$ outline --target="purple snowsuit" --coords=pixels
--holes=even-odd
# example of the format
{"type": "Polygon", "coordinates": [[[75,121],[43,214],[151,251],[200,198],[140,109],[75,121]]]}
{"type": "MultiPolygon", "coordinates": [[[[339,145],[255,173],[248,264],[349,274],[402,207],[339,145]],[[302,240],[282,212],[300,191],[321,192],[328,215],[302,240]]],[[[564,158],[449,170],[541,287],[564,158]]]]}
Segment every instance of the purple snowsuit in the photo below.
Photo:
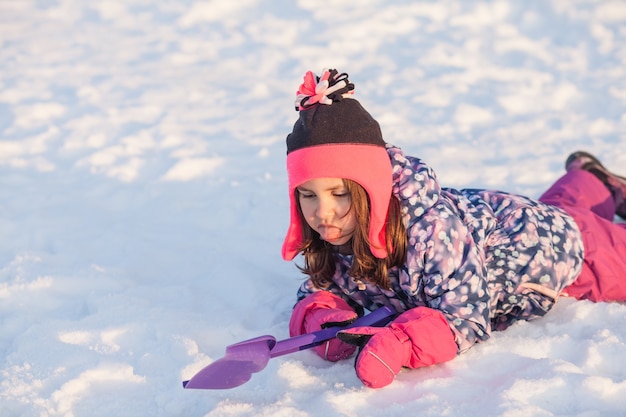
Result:
{"type": "MultiPolygon", "coordinates": [[[[461,352],[471,347],[474,343],[488,339],[492,330],[503,330],[518,320],[528,320],[545,315],[552,307],[563,290],[575,281],[583,269],[583,244],[582,235],[573,217],[554,205],[559,203],[559,195],[546,199],[550,204],[503,192],[469,189],[457,190],[440,186],[432,169],[419,159],[407,156],[398,148],[388,145],[387,149],[392,163],[393,193],[401,202],[402,213],[408,236],[408,251],[405,265],[390,270],[391,291],[366,282],[357,281],[347,274],[353,256],[337,254],[337,269],[328,290],[346,299],[349,303],[373,310],[384,305],[390,305],[402,312],[422,305],[443,312],[455,335],[455,340],[461,352]]],[[[305,280],[298,293],[298,300],[317,291],[310,280],[305,280]]]]}

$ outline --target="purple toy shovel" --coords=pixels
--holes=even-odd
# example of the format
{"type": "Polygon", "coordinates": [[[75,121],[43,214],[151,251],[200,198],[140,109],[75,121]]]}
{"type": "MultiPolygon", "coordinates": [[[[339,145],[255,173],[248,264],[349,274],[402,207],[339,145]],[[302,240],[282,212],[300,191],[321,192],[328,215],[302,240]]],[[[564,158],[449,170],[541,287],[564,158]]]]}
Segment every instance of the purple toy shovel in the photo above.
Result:
{"type": "Polygon", "coordinates": [[[183,387],[187,389],[225,389],[237,387],[248,381],[254,373],[258,372],[265,368],[270,358],[276,357],[311,348],[320,344],[334,337],[340,330],[358,326],[384,326],[396,315],[395,311],[388,307],[382,307],[369,314],[357,319],[350,325],[343,327],[331,327],[315,332],[279,341],[276,341],[275,337],[268,335],[258,337],[227,346],[225,356],[202,369],[189,380],[183,382],[183,387]]]}

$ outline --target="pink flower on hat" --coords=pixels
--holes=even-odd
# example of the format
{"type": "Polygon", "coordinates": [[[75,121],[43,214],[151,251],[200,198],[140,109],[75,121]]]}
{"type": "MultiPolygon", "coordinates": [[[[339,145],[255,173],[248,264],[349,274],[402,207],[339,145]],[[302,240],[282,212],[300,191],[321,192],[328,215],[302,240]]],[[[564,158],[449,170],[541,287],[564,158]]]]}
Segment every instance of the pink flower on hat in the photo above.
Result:
{"type": "Polygon", "coordinates": [[[304,79],[297,92],[297,97],[295,103],[296,110],[303,110],[319,103],[320,104],[330,105],[334,102],[339,101],[343,98],[353,94],[354,85],[349,83],[347,73],[339,73],[334,69],[324,69],[321,76],[316,76],[311,70],[305,74],[304,79]]]}

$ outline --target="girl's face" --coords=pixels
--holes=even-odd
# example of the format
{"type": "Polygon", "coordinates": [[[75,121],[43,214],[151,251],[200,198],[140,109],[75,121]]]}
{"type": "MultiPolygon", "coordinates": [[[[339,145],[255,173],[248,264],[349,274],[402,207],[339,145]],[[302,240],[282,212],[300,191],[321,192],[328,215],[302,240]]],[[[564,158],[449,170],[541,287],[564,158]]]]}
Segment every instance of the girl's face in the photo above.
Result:
{"type": "Polygon", "coordinates": [[[317,178],[308,181],[297,187],[299,203],[304,217],[308,225],[319,234],[322,239],[334,245],[342,245],[350,241],[356,228],[356,219],[354,213],[351,209],[351,196],[342,178],[317,178]]]}

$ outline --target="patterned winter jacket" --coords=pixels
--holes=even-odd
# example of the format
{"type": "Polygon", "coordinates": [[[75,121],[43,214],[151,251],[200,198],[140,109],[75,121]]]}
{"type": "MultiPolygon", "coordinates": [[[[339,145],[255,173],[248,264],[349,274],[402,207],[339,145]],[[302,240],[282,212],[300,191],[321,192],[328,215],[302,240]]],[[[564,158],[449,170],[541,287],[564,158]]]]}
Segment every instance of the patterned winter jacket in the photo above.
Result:
{"type": "MultiPolygon", "coordinates": [[[[393,193],[401,202],[403,218],[408,234],[408,251],[406,265],[390,270],[391,290],[382,289],[370,283],[358,281],[347,275],[353,256],[337,254],[337,268],[331,285],[328,290],[342,297],[355,306],[359,305],[371,311],[387,304],[402,312],[420,305],[440,310],[448,320],[460,352],[488,338],[492,330],[503,330],[518,320],[528,320],[543,316],[554,304],[559,293],[576,279],[582,269],[583,249],[580,233],[574,221],[562,210],[525,197],[502,192],[471,189],[457,190],[440,186],[432,169],[419,159],[407,156],[397,147],[388,144],[387,149],[393,166],[393,193]]],[[[298,290],[298,300],[319,290],[307,279],[298,290]]]]}

